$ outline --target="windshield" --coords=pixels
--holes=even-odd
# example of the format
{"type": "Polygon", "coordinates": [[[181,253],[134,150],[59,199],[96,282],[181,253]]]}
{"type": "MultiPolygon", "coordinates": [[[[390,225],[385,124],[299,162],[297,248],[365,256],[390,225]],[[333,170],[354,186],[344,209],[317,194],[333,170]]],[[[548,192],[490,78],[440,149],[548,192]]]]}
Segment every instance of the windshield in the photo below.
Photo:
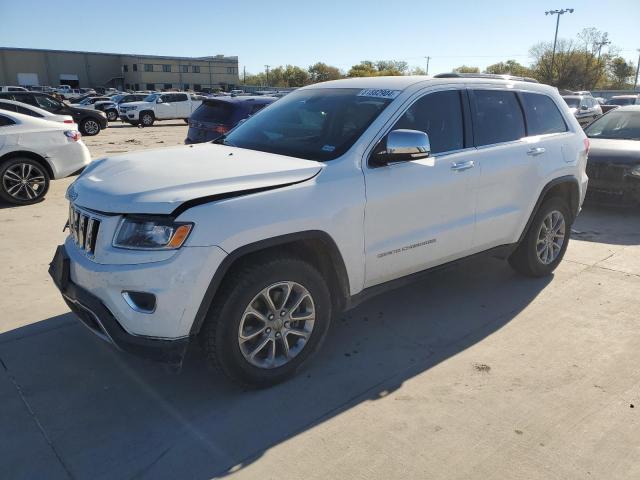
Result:
{"type": "Polygon", "coordinates": [[[608,104],[611,105],[617,105],[619,106],[630,105],[634,104],[635,100],[635,98],[613,98],[609,100],[608,104]]]}
{"type": "Polygon", "coordinates": [[[221,140],[225,144],[255,150],[313,160],[322,161],[334,159],[346,152],[366,129],[399,92],[387,90],[357,89],[317,89],[297,91],[270,105],[258,115],[251,117],[221,140]]]}
{"type": "Polygon", "coordinates": [[[640,111],[620,111],[616,109],[598,119],[584,130],[588,137],[593,138],[618,139],[625,139],[640,140],[640,111]]]}
{"type": "Polygon", "coordinates": [[[158,97],[160,97],[160,94],[151,94],[146,97],[145,97],[143,101],[148,102],[155,102],[158,97]]]}
{"type": "Polygon", "coordinates": [[[580,98],[574,97],[563,97],[564,101],[566,102],[568,106],[574,108],[578,108],[580,104],[580,98]]]}
{"type": "Polygon", "coordinates": [[[127,95],[122,94],[118,94],[111,97],[110,100],[116,103],[117,103],[127,95]]]}

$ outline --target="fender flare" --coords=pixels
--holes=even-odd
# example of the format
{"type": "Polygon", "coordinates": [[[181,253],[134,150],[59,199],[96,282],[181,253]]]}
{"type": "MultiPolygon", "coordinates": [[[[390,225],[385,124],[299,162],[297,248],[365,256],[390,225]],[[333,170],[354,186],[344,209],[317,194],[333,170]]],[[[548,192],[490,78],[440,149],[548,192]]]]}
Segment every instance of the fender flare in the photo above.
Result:
{"type": "Polygon", "coordinates": [[[569,199],[569,206],[575,219],[579,211],[579,183],[577,178],[571,175],[567,175],[565,176],[559,177],[552,180],[544,186],[525,226],[518,239],[518,244],[521,243],[529,229],[532,222],[544,200],[548,192],[555,187],[562,184],[569,184],[575,187],[578,193],[577,197],[575,200],[575,206],[573,203],[573,199],[569,199]]]}
{"type": "Polygon", "coordinates": [[[264,239],[239,247],[227,255],[216,270],[204,295],[193,322],[190,331],[191,336],[197,335],[205,321],[208,312],[224,278],[236,261],[249,254],[272,248],[302,241],[319,240],[327,246],[332,267],[334,268],[339,288],[343,298],[339,299],[339,305],[345,305],[349,297],[349,278],[343,258],[333,238],[326,232],[319,230],[307,230],[264,239]]]}

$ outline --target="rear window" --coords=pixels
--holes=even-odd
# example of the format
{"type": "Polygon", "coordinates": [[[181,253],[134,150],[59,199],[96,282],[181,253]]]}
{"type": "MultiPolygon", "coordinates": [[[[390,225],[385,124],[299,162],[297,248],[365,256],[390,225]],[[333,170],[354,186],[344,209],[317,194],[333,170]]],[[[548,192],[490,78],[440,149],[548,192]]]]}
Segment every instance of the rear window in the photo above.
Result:
{"type": "Polygon", "coordinates": [[[523,115],[515,92],[496,90],[475,90],[473,96],[473,104],[474,138],[476,146],[489,145],[517,140],[525,136],[525,128],[523,115]]]}
{"type": "Polygon", "coordinates": [[[610,105],[617,105],[619,106],[630,105],[634,104],[635,100],[635,98],[613,98],[607,103],[610,105]]]}
{"type": "Polygon", "coordinates": [[[194,120],[202,122],[226,124],[230,122],[233,111],[233,107],[229,103],[213,100],[209,100],[202,103],[193,113],[190,118],[194,120]]]}
{"type": "Polygon", "coordinates": [[[575,108],[578,108],[580,105],[580,98],[574,97],[562,97],[569,107],[575,108]]]}
{"type": "Polygon", "coordinates": [[[567,131],[567,127],[561,114],[553,100],[546,95],[530,93],[521,93],[527,122],[528,130],[528,135],[532,136],[563,132],[567,131]]]}

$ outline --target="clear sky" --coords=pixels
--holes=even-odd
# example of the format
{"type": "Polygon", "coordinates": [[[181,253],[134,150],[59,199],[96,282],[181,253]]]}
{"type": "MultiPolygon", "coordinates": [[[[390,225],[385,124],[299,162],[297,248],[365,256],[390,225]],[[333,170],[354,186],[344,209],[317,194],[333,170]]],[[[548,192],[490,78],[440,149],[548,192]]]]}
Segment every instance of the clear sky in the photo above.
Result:
{"type": "Polygon", "coordinates": [[[48,0],[0,0],[0,46],[42,48],[183,56],[238,55],[241,72],[246,65],[247,72],[255,73],[264,69],[264,65],[291,64],[306,67],[319,60],[346,70],[361,60],[405,60],[412,66],[426,66],[425,56],[431,56],[430,73],[444,72],[462,64],[483,67],[501,60],[514,59],[524,64],[530,63],[529,48],[541,40],[553,40],[556,18],[544,15],[546,9],[575,8],[575,13],[562,15],[559,38],[573,38],[586,26],[609,32],[609,37],[626,59],[637,62],[640,45],[640,0],[580,0],[510,1],[476,0],[437,1],[425,0],[311,1],[299,0],[255,1],[155,0],[151,2],[110,0],[98,2],[52,2],[48,0]]]}

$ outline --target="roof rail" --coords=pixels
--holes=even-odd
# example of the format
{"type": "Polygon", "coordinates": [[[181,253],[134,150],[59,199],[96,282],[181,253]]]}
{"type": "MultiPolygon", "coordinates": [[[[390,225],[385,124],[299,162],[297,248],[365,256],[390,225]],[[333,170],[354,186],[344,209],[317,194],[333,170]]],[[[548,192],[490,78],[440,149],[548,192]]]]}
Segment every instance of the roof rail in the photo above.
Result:
{"type": "Polygon", "coordinates": [[[438,74],[433,76],[433,78],[478,78],[495,79],[502,80],[521,81],[533,83],[539,83],[536,79],[528,77],[517,76],[505,74],[472,73],[465,73],[451,72],[449,73],[444,73],[438,74]]]}

